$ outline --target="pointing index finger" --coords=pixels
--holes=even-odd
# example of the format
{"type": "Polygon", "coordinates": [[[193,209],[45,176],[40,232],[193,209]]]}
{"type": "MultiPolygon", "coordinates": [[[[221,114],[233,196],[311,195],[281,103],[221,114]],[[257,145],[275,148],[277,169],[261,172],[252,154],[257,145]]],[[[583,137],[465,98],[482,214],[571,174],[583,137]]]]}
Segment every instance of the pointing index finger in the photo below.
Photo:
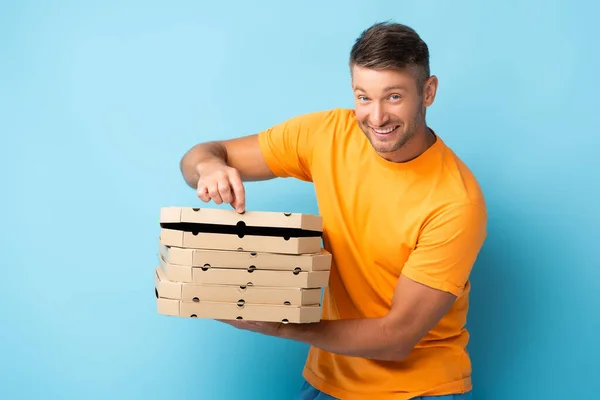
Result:
{"type": "Polygon", "coordinates": [[[231,187],[233,191],[234,195],[234,200],[232,203],[237,212],[245,212],[245,189],[243,184],[240,178],[235,174],[231,177],[231,187]]]}

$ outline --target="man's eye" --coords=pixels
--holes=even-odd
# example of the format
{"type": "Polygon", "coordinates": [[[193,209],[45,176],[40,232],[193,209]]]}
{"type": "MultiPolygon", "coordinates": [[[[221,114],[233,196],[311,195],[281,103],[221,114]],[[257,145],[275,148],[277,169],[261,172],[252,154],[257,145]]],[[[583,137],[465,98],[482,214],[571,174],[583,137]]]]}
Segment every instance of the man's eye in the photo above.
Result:
{"type": "Polygon", "coordinates": [[[367,97],[363,96],[358,96],[358,99],[361,101],[366,101],[368,100],[367,97]]]}
{"type": "Polygon", "coordinates": [[[390,98],[392,100],[400,100],[401,96],[397,95],[391,95],[390,98]]]}

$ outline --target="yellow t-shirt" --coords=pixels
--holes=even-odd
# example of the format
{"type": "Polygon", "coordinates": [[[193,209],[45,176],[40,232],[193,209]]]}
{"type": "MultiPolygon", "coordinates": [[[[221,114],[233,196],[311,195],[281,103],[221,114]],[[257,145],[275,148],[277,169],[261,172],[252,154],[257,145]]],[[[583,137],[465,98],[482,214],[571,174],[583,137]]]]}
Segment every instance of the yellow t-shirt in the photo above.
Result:
{"type": "Polygon", "coordinates": [[[401,274],[428,286],[455,294],[458,299],[446,316],[423,338],[406,359],[397,362],[379,361],[330,353],[314,347],[310,348],[303,375],[307,381],[321,391],[341,399],[407,399],[421,395],[437,395],[466,392],[472,388],[470,359],[466,347],[470,335],[465,328],[468,306],[469,274],[486,236],[487,215],[484,197],[475,177],[439,136],[430,148],[414,160],[404,163],[391,163],[377,154],[357,124],[353,110],[333,109],[295,117],[259,133],[259,142],[266,161],[273,172],[279,177],[292,177],[313,182],[320,214],[323,219],[323,240],[325,248],[334,255],[330,278],[323,300],[323,319],[336,319],[382,317],[389,311],[396,283],[401,274]]]}

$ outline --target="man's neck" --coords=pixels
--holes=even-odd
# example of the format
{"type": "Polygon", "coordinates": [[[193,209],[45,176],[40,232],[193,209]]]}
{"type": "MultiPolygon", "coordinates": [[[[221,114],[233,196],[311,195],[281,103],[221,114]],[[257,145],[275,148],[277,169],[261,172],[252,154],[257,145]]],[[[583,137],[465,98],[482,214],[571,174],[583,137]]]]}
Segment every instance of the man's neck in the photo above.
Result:
{"type": "Polygon", "coordinates": [[[385,153],[379,154],[384,158],[392,162],[401,163],[408,162],[420,156],[436,142],[437,138],[433,132],[426,124],[422,124],[417,134],[399,149],[392,153],[385,153]]]}

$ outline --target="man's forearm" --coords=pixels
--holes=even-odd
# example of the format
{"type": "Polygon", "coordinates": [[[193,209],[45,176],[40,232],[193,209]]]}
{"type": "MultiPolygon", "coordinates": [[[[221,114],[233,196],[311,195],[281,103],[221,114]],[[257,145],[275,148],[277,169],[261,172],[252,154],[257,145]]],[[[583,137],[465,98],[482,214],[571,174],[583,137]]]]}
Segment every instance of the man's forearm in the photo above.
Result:
{"type": "Polygon", "coordinates": [[[390,361],[403,359],[410,350],[401,340],[398,334],[387,328],[387,321],[383,318],[371,318],[367,319],[325,320],[317,323],[303,324],[290,324],[282,325],[278,333],[280,337],[302,342],[333,353],[364,358],[390,361]]]}
{"type": "Polygon", "coordinates": [[[208,142],[199,144],[190,149],[182,158],[180,162],[180,169],[186,183],[191,187],[195,189],[199,178],[199,173],[198,168],[202,163],[211,162],[227,162],[227,152],[225,146],[217,142],[208,142]]]}

